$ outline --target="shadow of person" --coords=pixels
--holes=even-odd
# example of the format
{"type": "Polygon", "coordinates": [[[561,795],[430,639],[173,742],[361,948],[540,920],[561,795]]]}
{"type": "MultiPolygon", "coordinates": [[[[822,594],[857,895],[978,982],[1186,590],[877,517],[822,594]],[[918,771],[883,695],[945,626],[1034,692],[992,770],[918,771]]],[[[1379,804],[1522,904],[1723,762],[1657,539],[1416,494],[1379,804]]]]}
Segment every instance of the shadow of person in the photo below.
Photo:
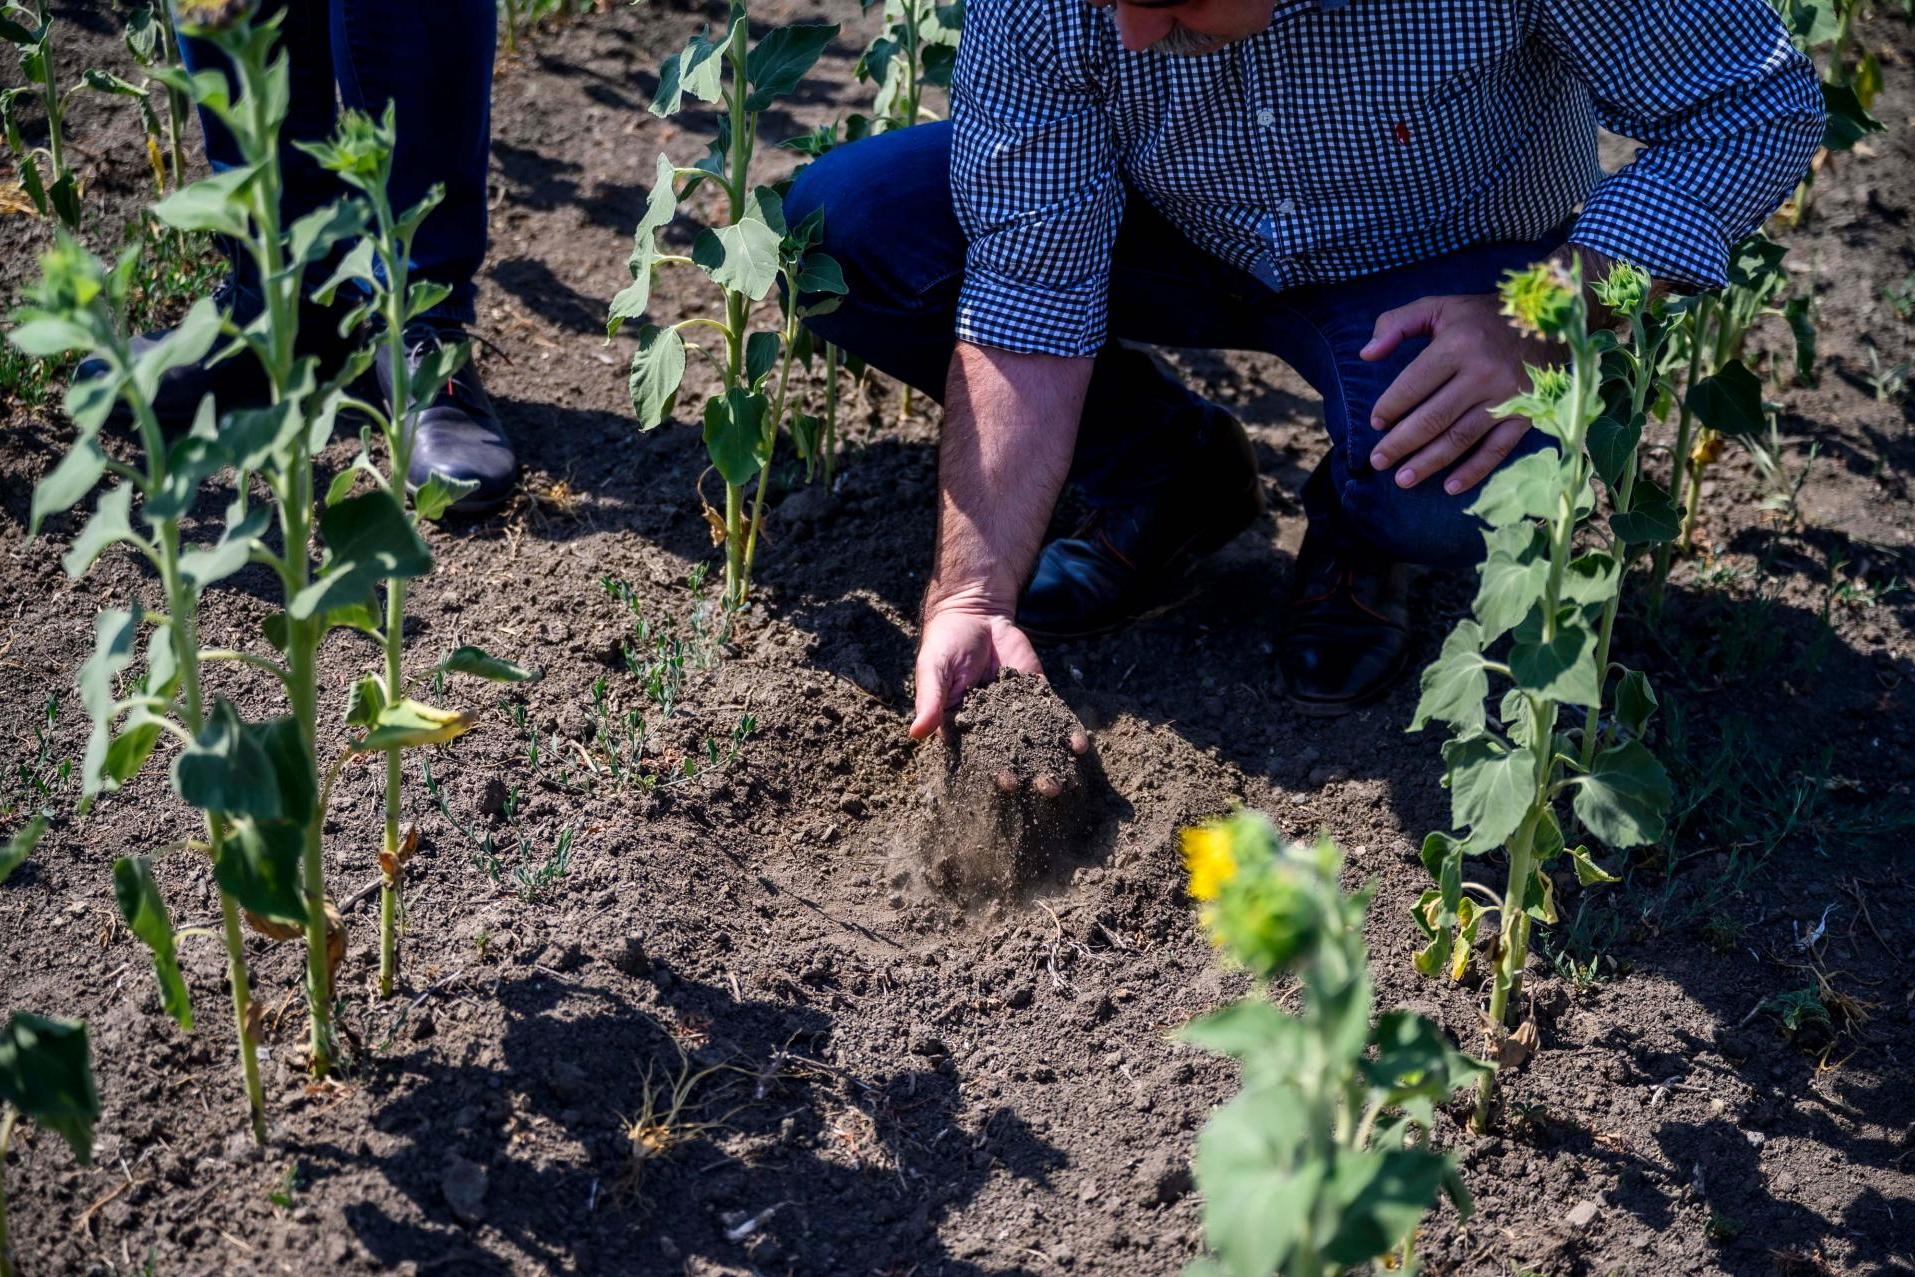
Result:
{"type": "Polygon", "coordinates": [[[307,1151],[315,1175],[358,1175],[370,1185],[346,1213],[356,1238],[377,1263],[462,1272],[552,1270],[611,1274],[678,1273],[689,1257],[796,1273],[833,1274],[937,1263],[945,1273],[982,1275],[986,1271],[947,1253],[937,1225],[999,1175],[1046,1186],[1065,1158],[1013,1110],[966,1100],[963,1070],[937,1041],[916,1043],[896,1068],[852,1072],[832,1064],[831,979],[812,975],[794,1000],[753,999],[686,976],[660,960],[639,959],[641,1003],[607,985],[538,968],[500,981],[493,992],[505,1023],[502,1037],[450,1061],[428,1043],[372,1063],[365,1085],[376,1090],[366,1151],[322,1144],[307,1151]]]}

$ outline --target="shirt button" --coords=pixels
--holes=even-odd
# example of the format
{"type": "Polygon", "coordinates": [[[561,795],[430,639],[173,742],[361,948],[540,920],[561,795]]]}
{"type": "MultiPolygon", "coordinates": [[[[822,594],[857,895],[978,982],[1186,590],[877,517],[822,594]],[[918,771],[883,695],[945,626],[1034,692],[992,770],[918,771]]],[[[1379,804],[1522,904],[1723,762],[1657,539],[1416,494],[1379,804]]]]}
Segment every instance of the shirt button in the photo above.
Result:
{"type": "Polygon", "coordinates": [[[1272,127],[1276,121],[1275,111],[1267,107],[1258,110],[1255,117],[1256,123],[1260,126],[1266,128],[1272,127]]]}

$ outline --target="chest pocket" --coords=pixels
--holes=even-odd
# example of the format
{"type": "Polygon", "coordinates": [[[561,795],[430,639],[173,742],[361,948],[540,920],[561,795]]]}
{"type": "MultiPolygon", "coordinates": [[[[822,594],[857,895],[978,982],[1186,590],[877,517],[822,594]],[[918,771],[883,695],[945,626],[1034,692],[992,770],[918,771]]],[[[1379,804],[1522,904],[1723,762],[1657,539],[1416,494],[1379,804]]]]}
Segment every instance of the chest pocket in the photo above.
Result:
{"type": "Polygon", "coordinates": [[[1283,32],[1270,72],[1275,90],[1291,100],[1284,114],[1286,148],[1294,159],[1295,188],[1317,198],[1380,193],[1427,196],[1470,184],[1494,151],[1497,136],[1509,130],[1498,122],[1513,83],[1533,56],[1523,0],[1354,0],[1343,8],[1304,16],[1283,32]]]}

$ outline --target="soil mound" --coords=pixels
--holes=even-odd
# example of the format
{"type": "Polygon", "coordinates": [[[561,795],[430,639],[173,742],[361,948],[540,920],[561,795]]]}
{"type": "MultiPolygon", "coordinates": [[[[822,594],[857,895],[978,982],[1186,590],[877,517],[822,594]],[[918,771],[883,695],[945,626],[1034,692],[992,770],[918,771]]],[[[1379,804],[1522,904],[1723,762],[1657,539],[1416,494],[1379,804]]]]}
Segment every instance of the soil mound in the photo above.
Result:
{"type": "Polygon", "coordinates": [[[950,732],[929,760],[938,773],[929,788],[930,820],[921,822],[920,864],[926,881],[938,890],[966,899],[1003,898],[1051,875],[1077,853],[1091,822],[1093,762],[1084,725],[1044,679],[1007,670],[994,682],[969,692],[950,732]]]}

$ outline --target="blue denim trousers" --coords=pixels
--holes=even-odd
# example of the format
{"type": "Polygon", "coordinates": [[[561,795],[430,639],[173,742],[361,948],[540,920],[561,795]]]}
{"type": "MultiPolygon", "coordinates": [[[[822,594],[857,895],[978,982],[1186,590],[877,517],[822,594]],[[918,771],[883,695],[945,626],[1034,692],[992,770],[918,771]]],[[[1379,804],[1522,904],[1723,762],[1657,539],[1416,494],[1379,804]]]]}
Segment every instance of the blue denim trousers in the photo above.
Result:
{"type": "MultiPolygon", "coordinates": [[[[279,45],[289,57],[290,101],[280,154],[284,175],[281,213],[285,224],[340,197],[342,186],[292,143],[322,140],[333,132],[338,104],[379,117],[389,102],[395,105],[397,134],[390,195],[396,210],[408,209],[437,184],[445,186],[444,200],[423,222],[414,243],[414,277],[444,284],[453,292],[433,313],[452,323],[470,323],[475,319],[476,275],[486,254],[491,87],[497,28],[496,0],[269,0],[260,7],[261,17],[283,11],[279,45]]],[[[216,118],[200,112],[211,167],[223,171],[240,163],[236,142],[216,118]]],[[[223,55],[207,41],[182,40],[182,59],[193,69],[225,67],[223,55]]],[[[235,280],[243,297],[251,281],[235,280]]]]}
{"type": "MultiPolygon", "coordinates": [[[[1092,503],[1102,494],[1135,494],[1175,471],[1165,463],[1201,416],[1204,403],[1137,346],[1264,351],[1288,363],[1320,393],[1331,447],[1301,494],[1314,533],[1403,562],[1455,567],[1473,565],[1483,557],[1482,524],[1466,511],[1481,489],[1449,496],[1437,477],[1405,490],[1367,461],[1380,434],[1369,423],[1378,396],[1427,343],[1406,340],[1386,359],[1371,363],[1358,358],[1380,314],[1425,296],[1495,292],[1500,277],[1559,248],[1568,228],[1542,241],[1486,243],[1363,278],[1279,291],[1198,248],[1142,199],[1133,195],[1126,209],[1109,280],[1109,342],[1094,364],[1071,475],[1092,503]]],[[[799,174],[785,202],[791,222],[824,209],[824,248],[843,265],[849,292],[838,310],[808,321],[815,334],[936,399],[942,399],[965,257],[965,237],[953,211],[949,174],[951,128],[947,121],[883,134],[830,151],[799,174]]],[[[1532,430],[1517,454],[1549,442],[1532,430]]]]}

